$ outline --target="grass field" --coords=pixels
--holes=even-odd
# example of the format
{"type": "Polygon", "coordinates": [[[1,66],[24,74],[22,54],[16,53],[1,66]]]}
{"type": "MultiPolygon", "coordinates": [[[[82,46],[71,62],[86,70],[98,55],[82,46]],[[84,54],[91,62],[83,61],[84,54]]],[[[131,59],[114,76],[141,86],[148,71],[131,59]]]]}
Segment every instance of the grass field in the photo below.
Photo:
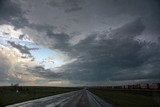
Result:
{"type": "MultiPolygon", "coordinates": [[[[160,92],[144,91],[138,91],[114,90],[101,89],[93,88],[89,88],[89,92],[90,91],[108,102],[109,102],[115,106],[116,107],[160,107],[160,92]]],[[[61,87],[63,88],[57,87],[19,87],[15,87],[11,86],[9,87],[0,87],[0,107],[4,107],[3,106],[21,102],[31,100],[48,96],[53,95],[59,94],[63,93],[78,90],[83,88],[73,88],[61,87]],[[18,89],[18,93],[17,91],[18,89]]]]}
{"type": "Polygon", "coordinates": [[[0,107],[4,107],[3,106],[12,104],[21,102],[35,99],[44,97],[54,95],[63,93],[72,91],[81,89],[79,88],[68,88],[62,87],[64,88],[56,87],[0,87],[0,107]]]}
{"type": "Polygon", "coordinates": [[[160,92],[151,92],[135,91],[123,91],[113,90],[99,89],[95,89],[91,88],[93,89],[89,89],[90,91],[100,97],[108,102],[109,102],[115,106],[116,107],[160,107],[160,92]]]}

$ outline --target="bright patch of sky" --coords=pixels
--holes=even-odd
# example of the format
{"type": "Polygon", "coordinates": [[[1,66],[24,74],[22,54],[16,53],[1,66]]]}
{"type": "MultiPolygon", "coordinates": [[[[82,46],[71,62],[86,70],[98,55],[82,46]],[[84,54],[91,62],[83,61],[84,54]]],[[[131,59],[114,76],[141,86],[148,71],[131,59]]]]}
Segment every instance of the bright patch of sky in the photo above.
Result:
{"type": "Polygon", "coordinates": [[[33,56],[35,60],[39,65],[44,66],[45,69],[50,69],[56,67],[58,67],[64,64],[64,61],[63,60],[58,53],[58,52],[45,48],[42,47],[33,42],[29,37],[30,36],[25,35],[24,34],[23,38],[19,39],[20,35],[23,35],[23,33],[19,30],[15,30],[13,26],[7,25],[1,25],[0,28],[1,28],[0,31],[0,47],[5,47],[3,46],[11,47],[13,47],[8,44],[8,41],[11,41],[17,43],[15,44],[19,44],[23,46],[27,46],[29,48],[38,48],[35,50],[30,50],[31,55],[33,56]]]}
{"type": "Polygon", "coordinates": [[[39,62],[39,64],[45,66],[43,67],[47,69],[51,68],[58,67],[64,64],[64,61],[63,60],[57,52],[46,48],[40,48],[40,49],[35,51],[31,51],[31,54],[34,56],[35,60],[39,62]]]}

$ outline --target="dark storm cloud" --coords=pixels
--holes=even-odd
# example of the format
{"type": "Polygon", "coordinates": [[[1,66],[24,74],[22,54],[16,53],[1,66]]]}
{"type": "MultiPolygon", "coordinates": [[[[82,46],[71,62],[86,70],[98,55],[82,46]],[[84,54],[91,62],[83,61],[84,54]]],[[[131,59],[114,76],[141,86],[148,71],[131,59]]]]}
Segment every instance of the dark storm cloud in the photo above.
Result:
{"type": "Polygon", "coordinates": [[[56,29],[56,26],[49,25],[43,24],[45,25],[33,24],[29,24],[29,27],[34,29],[38,31],[39,32],[48,31],[46,30],[51,30],[51,31],[56,29]]]}
{"type": "Polygon", "coordinates": [[[39,48],[29,48],[26,46],[22,46],[24,45],[17,44],[14,42],[8,41],[9,44],[13,47],[19,50],[22,54],[26,54],[29,55],[30,58],[32,56],[30,52],[30,50],[37,50],[39,48]]]}
{"type": "Polygon", "coordinates": [[[141,19],[140,18],[138,19],[133,22],[127,24],[120,28],[113,30],[112,29],[112,33],[109,35],[111,38],[120,39],[126,39],[129,38],[127,39],[132,38],[132,39],[136,36],[142,34],[142,32],[145,28],[144,24],[143,24],[141,19]]]}
{"type": "Polygon", "coordinates": [[[98,41],[97,40],[96,41],[94,36],[86,38],[87,39],[83,40],[78,44],[76,46],[77,50],[82,53],[81,54],[76,62],[73,63],[72,67],[67,67],[69,68],[73,68],[73,74],[75,73],[73,77],[78,78],[78,75],[79,75],[84,73],[84,75],[82,76],[84,80],[97,81],[109,79],[117,80],[130,79],[150,79],[159,78],[160,74],[157,70],[155,70],[151,69],[155,67],[158,69],[156,65],[159,63],[159,57],[160,51],[157,51],[160,47],[158,44],[144,42],[135,40],[134,38],[142,33],[144,29],[145,28],[143,24],[140,20],[137,20],[133,22],[123,26],[122,27],[115,30],[112,30],[110,35],[108,35],[112,37],[109,39],[102,39],[98,41]],[[152,68],[146,68],[149,64],[152,68]],[[122,77],[117,77],[121,74],[122,77]],[[76,70],[78,74],[76,76],[76,70]],[[124,35],[123,37],[121,36],[124,35]],[[143,71],[145,72],[140,72],[143,71]]]}
{"type": "Polygon", "coordinates": [[[34,75],[40,77],[48,79],[55,80],[62,79],[62,75],[63,75],[65,74],[57,73],[56,73],[49,69],[46,69],[42,66],[34,66],[36,67],[31,67],[27,68],[28,71],[34,75]]]}
{"type": "Polygon", "coordinates": [[[20,39],[22,40],[23,39],[25,35],[20,35],[19,38],[20,39]]]}
{"type": "MultiPolygon", "coordinates": [[[[39,75],[46,78],[53,79],[61,79],[68,80],[74,82],[79,81],[90,82],[94,82],[111,80],[115,81],[128,80],[153,79],[158,79],[160,76],[159,68],[160,60],[159,56],[160,54],[160,45],[155,43],[150,43],[136,40],[135,37],[139,36],[143,31],[144,31],[145,27],[140,19],[138,19],[119,28],[112,30],[110,34],[109,33],[110,38],[104,38],[104,37],[99,40],[96,40],[97,37],[101,35],[97,34],[91,35],[86,38],[87,39],[82,40],[72,48],[76,51],[77,59],[77,60],[71,63],[61,66],[59,70],[60,72],[56,73],[50,70],[48,70],[44,72],[38,72],[39,75]]],[[[108,37],[108,35],[105,36],[108,37]]]]}
{"type": "Polygon", "coordinates": [[[30,68],[27,69],[30,70],[28,69],[32,70],[34,73],[34,71],[43,72],[45,71],[45,68],[41,66],[35,66],[35,67],[30,69],[30,68]]]}
{"type": "Polygon", "coordinates": [[[0,0],[0,24],[11,24],[15,26],[16,28],[20,28],[28,24],[28,20],[24,17],[24,13],[21,8],[20,5],[19,5],[16,3],[10,0],[0,0]]]}
{"type": "Polygon", "coordinates": [[[51,30],[47,29],[46,32],[46,36],[53,40],[53,46],[50,48],[58,49],[63,51],[67,51],[65,52],[70,51],[71,47],[70,46],[69,39],[70,41],[70,36],[68,34],[62,33],[55,33],[51,30]]]}
{"type": "MultiPolygon", "coordinates": [[[[68,80],[74,83],[79,82],[95,82],[111,80],[115,81],[130,80],[153,79],[159,79],[160,75],[159,67],[160,63],[160,39],[156,44],[155,41],[149,42],[146,40],[150,41],[154,37],[158,38],[160,34],[159,30],[160,26],[160,2],[157,0],[103,0],[100,1],[96,0],[50,0],[46,6],[45,2],[39,1],[41,2],[34,1],[32,6],[24,4],[32,4],[32,1],[28,1],[23,4],[29,10],[27,14],[22,11],[21,6],[15,2],[8,0],[4,1],[0,0],[0,24],[11,24],[18,28],[25,26],[33,30],[37,30],[38,34],[28,35],[34,38],[34,41],[51,49],[55,49],[59,50],[63,53],[71,58],[76,59],[75,61],[66,64],[56,69],[56,73],[53,70],[47,69],[41,66],[37,66],[32,68],[27,68],[30,72],[37,76],[42,77],[53,80],[68,80]],[[81,40],[77,43],[71,45],[70,41],[73,39],[71,33],[78,32],[85,37],[84,38],[78,37],[75,39],[81,40]],[[64,33],[59,27],[64,27],[64,33]],[[105,29],[109,29],[107,33],[105,33],[105,29]],[[28,20],[24,17],[24,13],[28,19],[28,20]],[[64,15],[64,12],[69,13],[64,15]],[[30,24],[27,24],[29,20],[30,24]],[[99,32],[97,33],[91,33],[93,32],[99,32]],[[56,30],[59,28],[60,30],[56,30]],[[149,39],[146,37],[150,37],[149,39]]],[[[25,46],[23,46],[14,42],[8,42],[11,46],[19,50],[23,54],[27,54],[31,56],[30,50],[33,50],[25,46]]],[[[19,39],[23,39],[24,35],[20,35],[19,39]]],[[[2,62],[0,62],[0,66],[3,66],[2,62]]],[[[2,75],[5,73],[0,70],[2,75]]],[[[8,67],[7,63],[4,68],[8,67]]],[[[25,32],[26,34],[29,32],[25,32]]]]}
{"type": "Polygon", "coordinates": [[[46,41],[45,37],[46,39],[46,37],[50,39],[48,40],[52,42],[48,47],[52,49],[58,49],[62,51],[67,52],[71,50],[71,46],[69,42],[69,41],[71,38],[71,36],[66,33],[61,32],[59,33],[55,33],[55,29],[58,27],[50,25],[43,24],[45,25],[34,24],[30,24],[29,27],[39,32],[40,34],[40,32],[42,33],[46,33],[42,35],[40,35],[40,38],[45,38],[43,39],[44,41],[43,40],[44,43],[49,41],[46,41]]]}
{"type": "Polygon", "coordinates": [[[67,13],[78,11],[82,9],[83,9],[84,1],[85,0],[62,0],[58,1],[54,0],[51,0],[48,4],[53,7],[64,8],[64,11],[67,13]]]}
{"type": "Polygon", "coordinates": [[[70,12],[77,11],[82,9],[81,2],[82,4],[83,0],[65,0],[64,3],[65,4],[69,7],[67,8],[66,8],[65,12],[70,12]]]}

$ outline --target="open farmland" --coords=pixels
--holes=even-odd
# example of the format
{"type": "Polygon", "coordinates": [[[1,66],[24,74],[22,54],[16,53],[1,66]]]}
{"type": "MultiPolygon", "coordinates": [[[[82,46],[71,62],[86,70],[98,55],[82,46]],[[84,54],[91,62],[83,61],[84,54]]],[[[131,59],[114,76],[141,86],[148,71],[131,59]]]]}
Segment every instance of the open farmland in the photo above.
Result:
{"type": "Polygon", "coordinates": [[[0,87],[0,106],[3,107],[3,106],[12,104],[21,102],[31,100],[40,98],[53,95],[60,94],[62,93],[78,90],[82,88],[71,88],[61,87],[63,88],[59,87],[35,87],[37,86],[33,87],[33,86],[24,87],[18,86],[20,87],[7,86],[5,87],[0,87]],[[20,91],[17,91],[18,90],[20,91]]]}
{"type": "Polygon", "coordinates": [[[148,90],[125,90],[113,89],[97,88],[89,88],[89,91],[100,97],[106,101],[112,104],[116,107],[160,107],[160,91],[148,90]]]}

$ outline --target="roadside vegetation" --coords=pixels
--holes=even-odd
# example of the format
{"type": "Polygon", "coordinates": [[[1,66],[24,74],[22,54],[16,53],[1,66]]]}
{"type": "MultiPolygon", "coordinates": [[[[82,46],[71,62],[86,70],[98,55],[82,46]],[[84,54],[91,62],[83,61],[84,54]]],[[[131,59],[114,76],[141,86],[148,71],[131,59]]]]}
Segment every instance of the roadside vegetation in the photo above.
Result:
{"type": "Polygon", "coordinates": [[[116,107],[160,107],[160,91],[142,91],[134,90],[136,91],[132,90],[112,90],[102,89],[92,88],[88,90],[90,91],[103,99],[108,102],[112,104],[116,107]]]}
{"type": "Polygon", "coordinates": [[[31,100],[40,98],[53,95],[59,94],[72,91],[78,90],[81,88],[76,88],[60,87],[36,87],[30,86],[26,87],[18,86],[8,86],[4,87],[0,87],[0,107],[4,107],[4,106],[12,104],[21,102],[31,100]]]}

